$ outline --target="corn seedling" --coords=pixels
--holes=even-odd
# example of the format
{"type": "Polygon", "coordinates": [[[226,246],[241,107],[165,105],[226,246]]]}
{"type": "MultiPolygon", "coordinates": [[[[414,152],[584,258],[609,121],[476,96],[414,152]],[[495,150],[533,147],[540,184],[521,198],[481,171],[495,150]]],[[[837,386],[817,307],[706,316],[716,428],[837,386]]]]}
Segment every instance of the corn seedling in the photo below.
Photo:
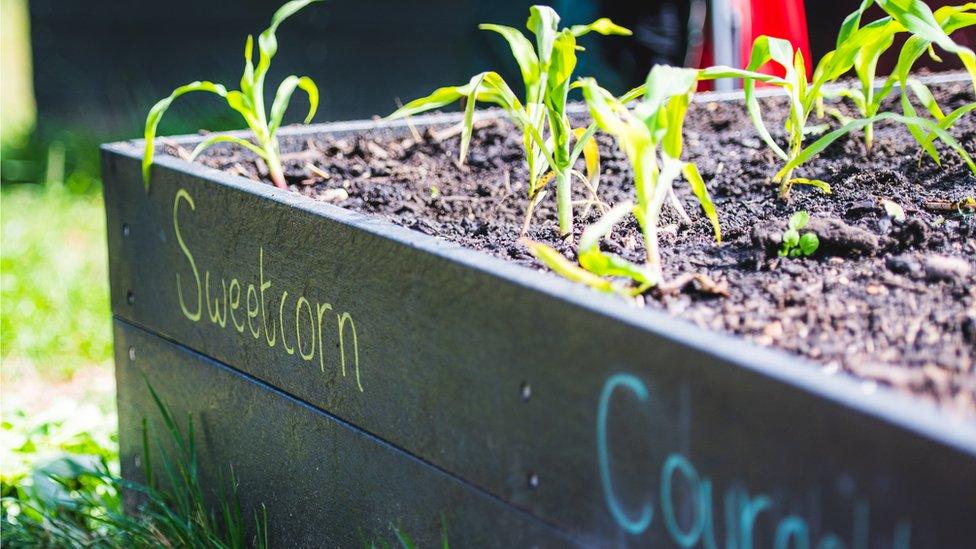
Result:
{"type": "MultiPolygon", "coordinates": [[[[883,100],[889,96],[897,82],[901,85],[904,115],[914,117],[917,113],[906,95],[910,90],[932,115],[940,122],[946,118],[929,90],[917,80],[908,77],[908,73],[920,55],[927,50],[935,57],[933,42],[947,50],[957,54],[972,75],[975,69],[972,51],[953,42],[949,36],[954,31],[976,24],[976,2],[960,6],[945,6],[932,13],[921,0],[880,0],[876,2],[890,15],[860,27],[862,15],[876,0],[863,0],[858,9],[846,18],[838,35],[836,49],[827,56],[818,68],[818,73],[830,69],[833,77],[851,61],[859,87],[823,93],[823,96],[847,97],[864,119],[878,115],[883,100]],[[912,35],[902,49],[896,69],[876,88],[876,72],[878,60],[892,45],[897,34],[908,31],[912,35]]],[[[922,139],[923,134],[916,126],[908,125],[909,129],[925,150],[938,162],[938,157],[931,145],[931,140],[922,139]]],[[[868,123],[863,130],[865,146],[869,154],[873,147],[874,123],[868,123]]],[[[849,122],[834,108],[831,113],[845,124],[849,122]]],[[[959,113],[943,127],[948,128],[963,113],[959,113]]],[[[815,73],[814,80],[824,75],[815,73]]],[[[822,100],[818,107],[823,111],[822,100]]]]}
{"type": "Polygon", "coordinates": [[[219,143],[231,143],[239,145],[254,153],[266,163],[272,181],[278,188],[288,189],[281,164],[278,141],[276,135],[295,89],[300,88],[308,94],[310,107],[304,123],[311,121],[317,109],[319,93],[316,84],[307,76],[289,76],[280,83],[269,113],[265,107],[264,84],[271,61],[277,51],[276,31],[283,21],[308,5],[321,0],[293,0],[283,5],[273,15],[270,26],[258,36],[258,61],[256,67],[253,62],[254,36],[247,36],[244,50],[245,66],[239,90],[228,90],[222,85],[207,81],[198,81],[176,88],[171,94],[154,105],[148,115],[145,128],[145,148],[142,167],[144,180],[148,188],[154,151],[154,139],[160,119],[175,99],[187,93],[198,91],[213,93],[225,99],[229,107],[241,114],[254,136],[255,143],[238,137],[220,134],[211,136],[201,142],[191,154],[191,161],[210,146],[219,143]]]}
{"type": "Polygon", "coordinates": [[[830,186],[826,181],[793,176],[793,172],[842,136],[882,120],[891,120],[904,124],[914,131],[927,132],[933,140],[937,137],[955,150],[972,169],[976,168],[968,154],[954,138],[943,128],[929,120],[915,116],[886,112],[847,122],[841,127],[827,133],[804,148],[804,139],[808,134],[826,131],[826,126],[807,126],[809,115],[822,97],[822,86],[850,70],[858,50],[872,39],[871,33],[855,33],[844,44],[843,49],[828,53],[814,72],[814,79],[809,82],[806,76],[805,62],[800,51],[794,49],[788,41],[761,35],[755,40],[747,70],[741,70],[725,67],[717,67],[703,71],[704,76],[716,71],[724,75],[736,75],[744,78],[744,92],[748,114],[761,138],[785,163],[773,177],[773,181],[779,184],[781,198],[787,199],[793,184],[808,184],[830,193],[830,186]],[[785,89],[789,102],[789,112],[784,125],[787,136],[786,151],[776,143],[764,123],[756,91],[756,82],[764,82],[785,89]],[[783,67],[785,74],[782,78],[756,74],[759,68],[770,61],[783,67]]]}
{"type": "Polygon", "coordinates": [[[617,204],[598,221],[585,229],[579,243],[578,266],[567,260],[555,250],[538,242],[526,242],[531,252],[556,272],[600,290],[637,294],[663,282],[663,272],[658,240],[658,226],[663,206],[669,202],[682,218],[691,221],[674,193],[673,181],[683,174],[712,225],[717,242],[721,240],[718,216],[696,164],[681,160],[683,122],[698,81],[699,71],[656,65],[649,75],[643,99],[630,111],[623,101],[615,98],[592,79],[583,79],[580,84],[592,116],[600,128],[612,135],[628,158],[633,168],[636,201],[617,204]],[[630,213],[634,215],[641,230],[646,256],[644,264],[638,264],[600,250],[599,242],[630,213]],[[623,289],[611,282],[609,278],[627,278],[635,284],[632,288],[623,289]]]}
{"type": "Polygon", "coordinates": [[[530,220],[533,209],[543,197],[546,184],[555,178],[560,231],[565,234],[571,233],[573,220],[571,180],[574,175],[573,165],[582,153],[585,157],[588,175],[576,174],[595,196],[598,175],[599,159],[595,143],[591,139],[596,127],[572,129],[566,111],[567,97],[576,63],[577,38],[594,31],[603,35],[630,35],[630,31],[616,25],[607,18],[601,18],[588,25],[580,25],[559,29],[559,15],[547,6],[532,6],[526,26],[535,39],[535,44],[516,28],[492,24],[482,24],[478,28],[499,33],[508,43],[519,67],[525,90],[524,103],[520,101],[502,77],[494,71],[483,72],[471,78],[467,84],[439,88],[429,95],[410,102],[391,114],[389,118],[400,118],[442,107],[464,98],[466,102],[461,136],[460,161],[464,162],[469,146],[473,129],[473,114],[476,101],[500,106],[522,133],[523,146],[529,174],[528,188],[529,204],[526,214],[526,228],[530,220]]]}
{"type": "Polygon", "coordinates": [[[810,257],[819,247],[819,237],[813,232],[806,232],[801,236],[800,231],[808,224],[810,217],[807,211],[801,210],[792,215],[788,222],[788,227],[782,235],[782,245],[778,253],[780,257],[798,258],[799,257],[810,257]]]}

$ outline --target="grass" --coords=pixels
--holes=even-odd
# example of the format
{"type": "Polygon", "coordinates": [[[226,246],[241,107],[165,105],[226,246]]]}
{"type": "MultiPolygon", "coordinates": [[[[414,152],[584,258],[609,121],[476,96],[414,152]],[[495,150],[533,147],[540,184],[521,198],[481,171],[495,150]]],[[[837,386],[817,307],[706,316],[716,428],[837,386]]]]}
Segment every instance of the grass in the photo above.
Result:
{"type": "Polygon", "coordinates": [[[0,316],[0,356],[3,362],[3,385],[37,375],[44,381],[59,382],[70,380],[77,372],[93,366],[108,369],[112,348],[104,212],[99,193],[74,194],[60,184],[4,186],[0,199],[2,203],[2,229],[0,239],[0,298],[3,307],[0,316]]]}

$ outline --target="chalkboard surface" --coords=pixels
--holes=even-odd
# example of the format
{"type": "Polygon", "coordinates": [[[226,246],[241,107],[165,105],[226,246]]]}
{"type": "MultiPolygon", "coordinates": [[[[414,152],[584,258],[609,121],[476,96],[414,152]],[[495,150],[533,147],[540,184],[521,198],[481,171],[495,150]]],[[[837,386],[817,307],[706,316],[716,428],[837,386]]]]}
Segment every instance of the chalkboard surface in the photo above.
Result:
{"type": "MultiPolygon", "coordinates": [[[[533,272],[364,216],[170,158],[159,159],[148,194],[139,179],[139,146],[123,143],[104,148],[103,161],[109,229],[113,310],[123,320],[223,363],[362,430],[590,544],[675,546],[966,547],[976,530],[976,428],[883,389],[868,394],[852,381],[827,376],[792,356],[761,349],[595,293],[549,275],[533,272]]],[[[349,132],[371,126],[365,123],[313,127],[302,131],[349,132]]],[[[434,117],[414,121],[419,124],[452,120],[434,117]]]]}

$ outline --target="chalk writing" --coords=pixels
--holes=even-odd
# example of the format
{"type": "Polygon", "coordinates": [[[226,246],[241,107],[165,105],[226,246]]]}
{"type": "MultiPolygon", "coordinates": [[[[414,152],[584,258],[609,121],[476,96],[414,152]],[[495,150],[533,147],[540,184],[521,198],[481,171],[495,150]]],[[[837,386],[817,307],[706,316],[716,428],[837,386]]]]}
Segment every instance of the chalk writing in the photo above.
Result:
{"type": "MultiPolygon", "coordinates": [[[[853,532],[849,544],[832,532],[826,532],[816,538],[808,520],[797,514],[785,514],[767,494],[750,495],[741,481],[731,481],[723,496],[725,531],[725,544],[718,544],[715,529],[713,484],[711,479],[701,474],[689,458],[680,452],[669,452],[661,465],[657,487],[647,494],[636,509],[629,510],[618,494],[613,479],[613,461],[609,442],[610,406],[613,399],[624,394],[646,410],[650,403],[650,393],[644,382],[635,376],[622,373],[607,378],[598,400],[596,435],[600,477],[606,506],[618,526],[627,533],[636,536],[645,535],[653,525],[655,514],[654,495],[659,497],[660,513],[667,536],[678,546],[688,548],[701,546],[707,548],[750,549],[753,545],[756,525],[762,515],[772,522],[772,539],[774,549],[838,549],[843,548],[862,549],[869,546],[869,504],[864,500],[856,502],[853,515],[853,532]],[[692,511],[692,520],[679,521],[679,509],[692,511]],[[679,483],[689,489],[674,490],[679,483]]],[[[895,525],[889,548],[906,549],[910,546],[911,524],[909,520],[901,520],[895,525]]]]}
{"type": "Polygon", "coordinates": [[[173,205],[173,229],[180,249],[186,261],[185,272],[175,274],[176,288],[180,310],[185,318],[193,322],[208,322],[224,330],[230,324],[238,333],[245,334],[245,326],[255,340],[262,341],[270,348],[275,348],[281,341],[281,347],[288,356],[297,353],[305,362],[313,362],[317,354],[321,373],[326,371],[327,343],[334,342],[339,356],[332,353],[339,371],[343,377],[347,377],[347,366],[350,360],[358,391],[363,391],[360,367],[357,329],[352,316],[348,311],[335,312],[331,303],[321,302],[302,295],[289,300],[289,291],[281,289],[276,316],[272,293],[275,287],[273,280],[265,274],[265,248],[259,247],[257,262],[257,283],[245,279],[220,277],[218,285],[216,274],[212,276],[209,269],[204,269],[201,285],[201,270],[184,237],[185,225],[181,225],[181,212],[193,212],[197,209],[193,197],[183,188],[176,192],[173,205]],[[243,304],[246,311],[246,320],[237,314],[243,304]],[[286,310],[288,320],[295,319],[289,327],[286,322],[286,310]],[[240,303],[242,290],[245,294],[244,304],[240,303]],[[189,283],[190,277],[186,274],[191,272],[193,283],[189,283]],[[208,316],[203,316],[204,306],[208,316]]]}

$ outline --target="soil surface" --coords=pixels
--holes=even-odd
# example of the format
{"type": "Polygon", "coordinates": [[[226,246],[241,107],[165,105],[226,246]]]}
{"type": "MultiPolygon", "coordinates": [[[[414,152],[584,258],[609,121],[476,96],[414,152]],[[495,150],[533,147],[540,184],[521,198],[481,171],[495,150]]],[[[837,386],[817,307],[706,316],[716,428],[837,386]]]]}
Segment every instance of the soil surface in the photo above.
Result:
{"type": "MultiPolygon", "coordinates": [[[[976,421],[976,212],[959,201],[976,195],[976,179],[956,155],[940,144],[942,167],[922,155],[906,129],[888,121],[876,126],[874,151],[867,155],[860,131],[836,142],[794,175],[828,180],[833,189],[831,196],[809,186],[795,186],[790,201],[780,200],[770,178],[781,163],[758,137],[739,103],[694,104],[685,125],[685,159],[698,164],[719,212],[724,241],[716,246],[708,223],[683,180],[674,189],[694,223],[684,224],[672,209],[665,207],[661,240],[666,277],[674,281],[687,274],[706,274],[719,288],[705,288],[693,280],[676,292],[651,291],[638,299],[638,305],[660,309],[705,328],[739,335],[756,344],[784,349],[820,364],[827,373],[846,372],[864,381],[866,391],[880,383],[918,395],[953,413],[976,421]],[[775,252],[790,214],[807,209],[822,246],[810,259],[781,259],[775,252]],[[900,204],[906,219],[893,219],[882,200],[900,204]]],[[[466,165],[458,164],[459,135],[450,126],[396,134],[384,130],[355,136],[282,137],[286,173],[295,192],[363,212],[533,268],[544,269],[518,241],[526,205],[526,170],[517,130],[505,119],[478,122],[466,165]]],[[[634,197],[629,164],[608,135],[597,134],[603,160],[598,198],[609,204],[634,197]]],[[[554,199],[551,193],[536,210],[528,236],[556,247],[571,259],[582,228],[600,216],[596,207],[577,206],[573,244],[558,237],[554,199]]],[[[267,182],[266,169],[252,154],[234,147],[215,147],[199,162],[267,182]]],[[[644,256],[636,221],[630,219],[616,228],[602,248],[638,262],[644,256]]],[[[932,87],[945,111],[975,100],[970,85],[946,84],[932,87]]],[[[769,129],[782,143],[785,99],[770,98],[763,107],[769,129]]],[[[951,132],[970,154],[976,154],[976,116],[966,115],[951,132]]],[[[900,111],[893,95],[886,110],[900,111]]],[[[169,154],[186,154],[168,145],[169,154]]]]}

